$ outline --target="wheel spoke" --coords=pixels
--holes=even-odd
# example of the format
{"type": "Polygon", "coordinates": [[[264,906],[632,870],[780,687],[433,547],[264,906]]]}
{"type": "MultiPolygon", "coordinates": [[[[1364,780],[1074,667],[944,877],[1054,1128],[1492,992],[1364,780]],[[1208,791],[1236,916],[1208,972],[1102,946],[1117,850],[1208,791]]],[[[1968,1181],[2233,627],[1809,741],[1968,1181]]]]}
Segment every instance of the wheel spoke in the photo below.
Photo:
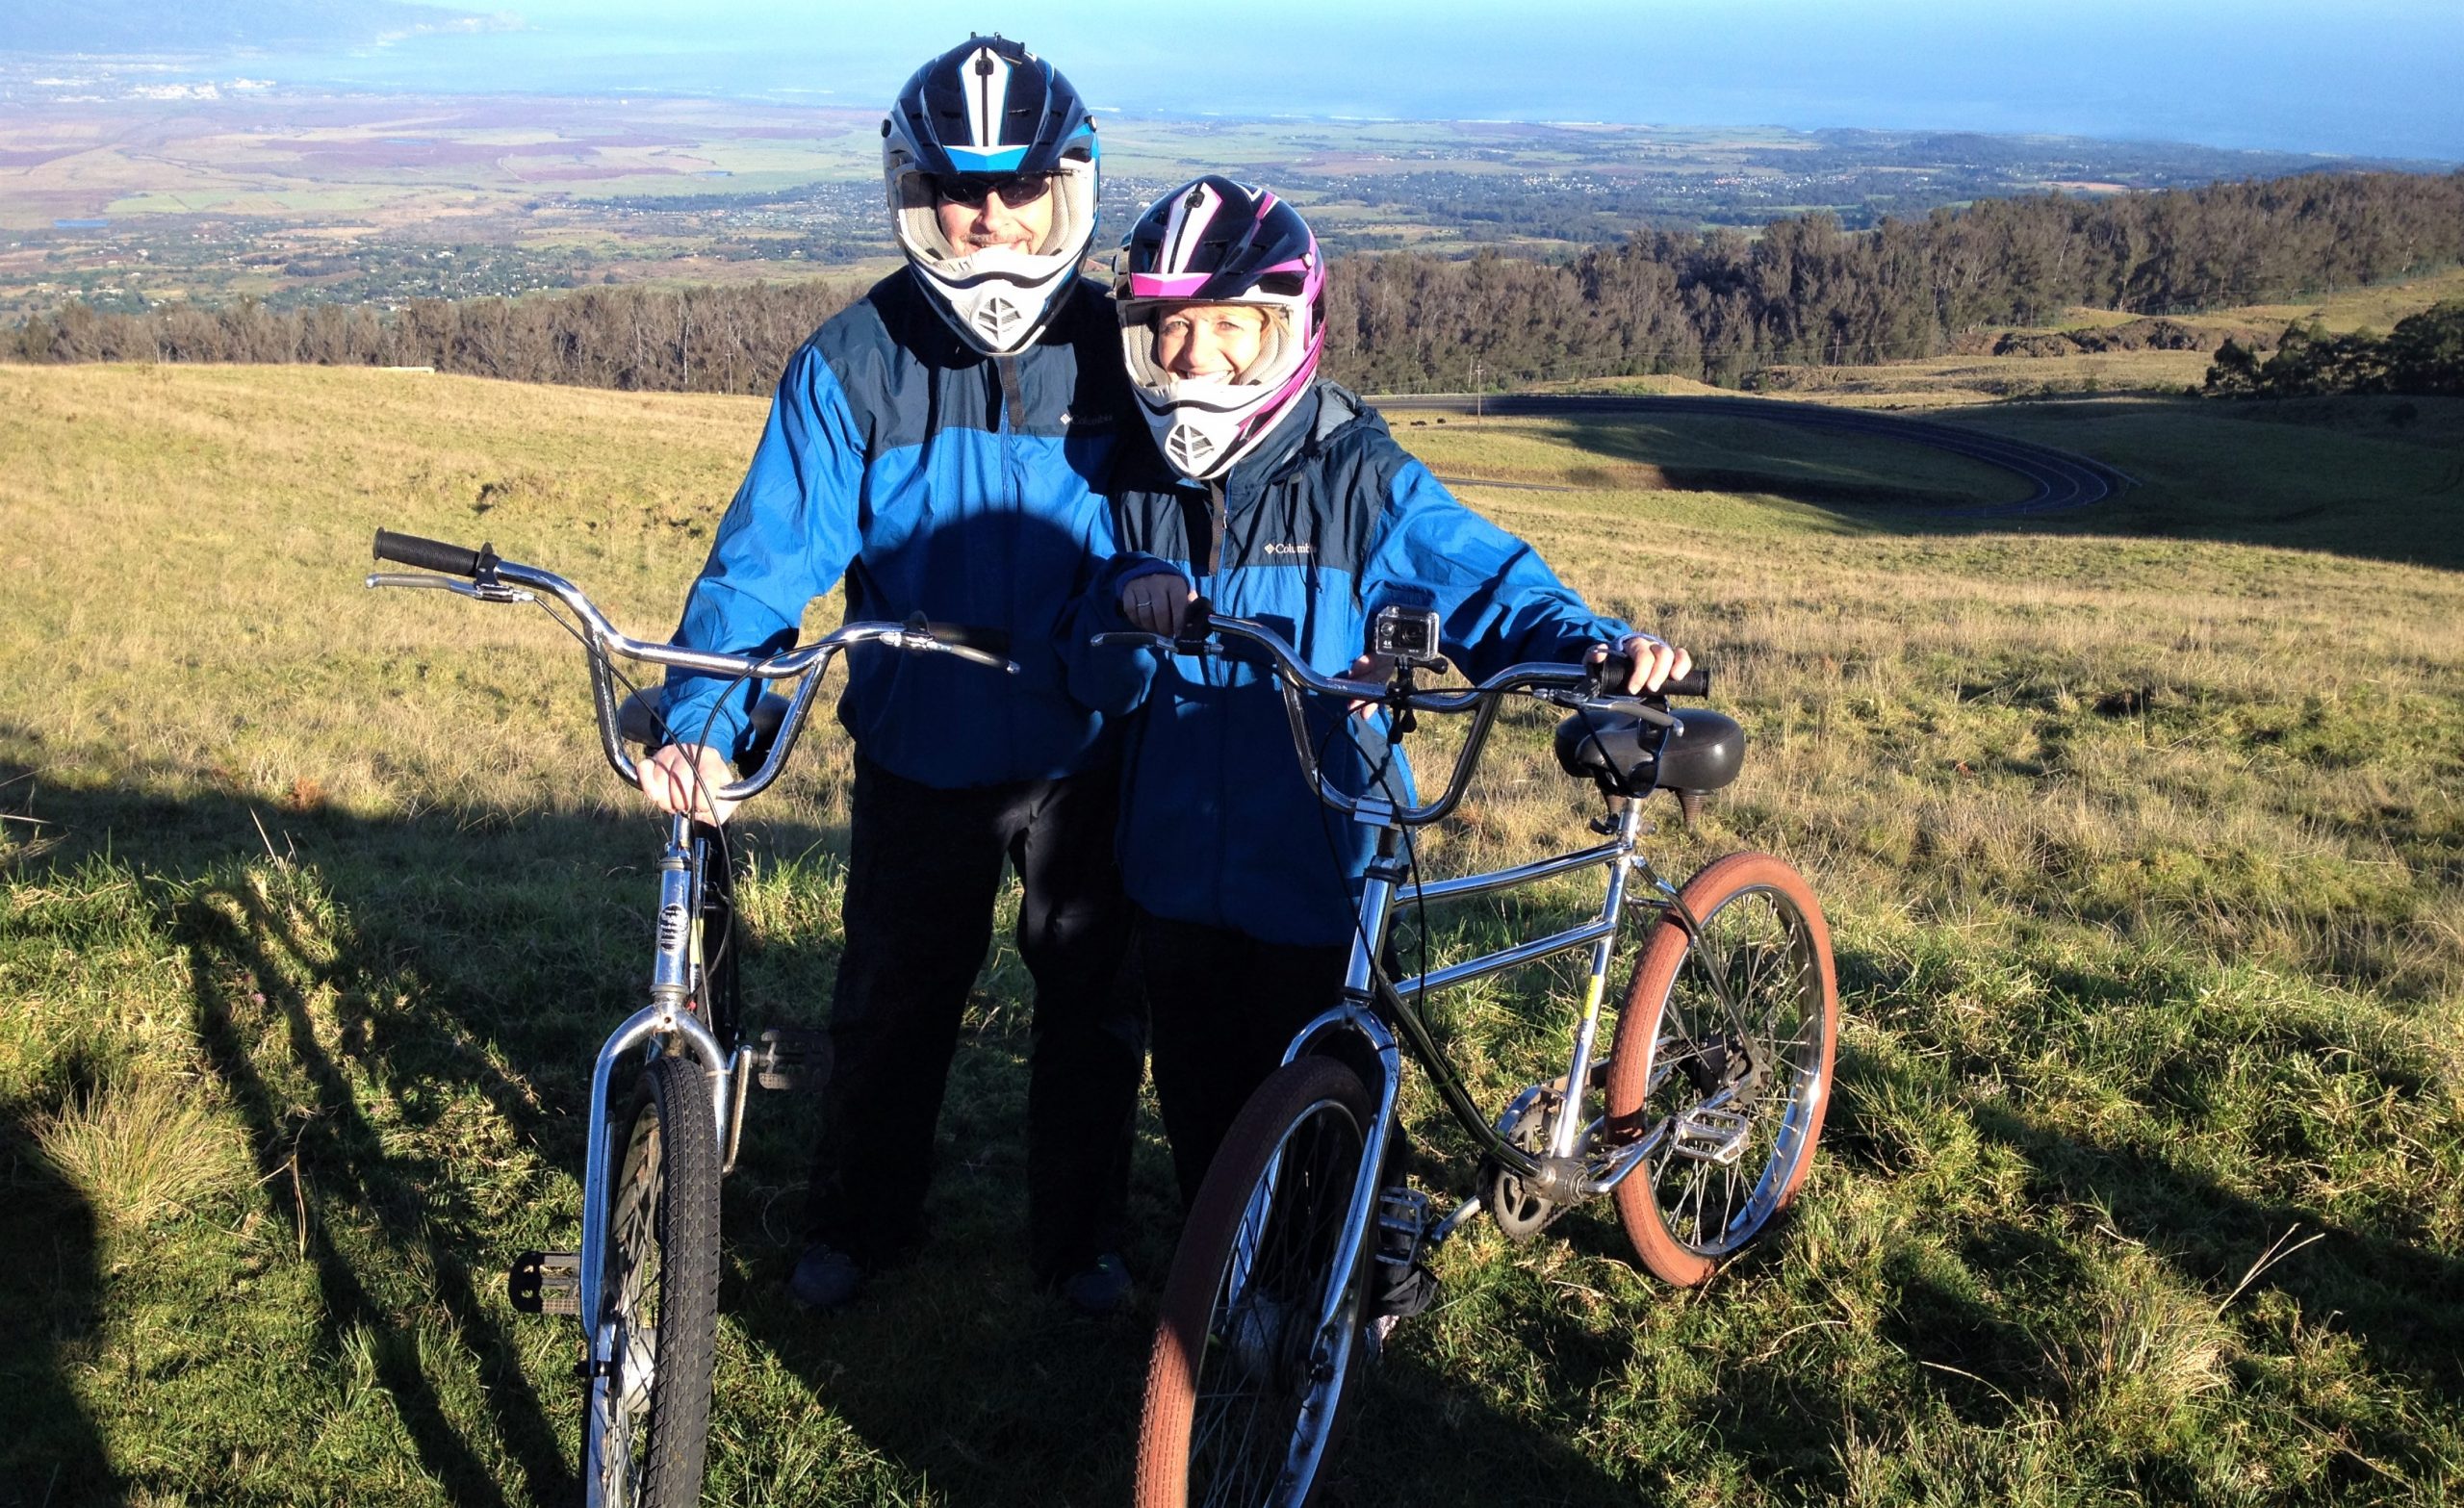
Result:
{"type": "Polygon", "coordinates": [[[1141,1501],[1148,1501],[1146,1479],[1160,1470],[1187,1480],[1175,1502],[1240,1508],[1264,1503],[1297,1473],[1305,1477],[1322,1450],[1348,1366],[1348,1350],[1337,1352],[1329,1376],[1318,1374],[1322,1316],[1329,1308],[1349,1206],[1365,1150],[1366,1093],[1350,1071],[1319,1058],[1281,1069],[1257,1094],[1194,1206],[1179,1263],[1204,1259],[1215,1270],[1204,1316],[1167,1314],[1159,1333],[1159,1367],[1150,1391],[1168,1376],[1186,1379],[1188,1429],[1177,1441],[1152,1431],[1141,1442],[1141,1501]],[[1196,1335],[1195,1354],[1167,1370],[1160,1358],[1180,1354],[1175,1333],[1196,1335]]]}
{"type": "Polygon", "coordinates": [[[1611,1113],[1618,1123],[1646,1131],[1682,1121],[1698,1130],[1689,1141],[1669,1131],[1669,1145],[1619,1186],[1620,1211],[1647,1262],[1672,1281],[1699,1282],[1711,1270],[1706,1262],[1736,1250],[1758,1232],[1791,1193],[1818,1133],[1835,1010],[1818,909],[1799,876],[1767,856],[1742,855],[1713,864],[1680,891],[1697,924],[1690,933],[1662,931],[1648,947],[1612,1052],[1611,1113]],[[1641,1070],[1615,1071],[1630,1038],[1652,1043],[1641,1070]],[[1706,1134],[1707,1126],[1733,1128],[1734,1140],[1706,1134]],[[1707,1107],[1743,1122],[1695,1113],[1707,1107]]]}
{"type": "Polygon", "coordinates": [[[698,1500],[715,1320],[718,1167],[714,1124],[706,1078],[696,1062],[661,1056],[646,1067],[605,1212],[606,1262],[603,1276],[603,1320],[613,1335],[607,1374],[592,1384],[596,1459],[587,1464],[608,1504],[672,1508],[698,1500]]]}

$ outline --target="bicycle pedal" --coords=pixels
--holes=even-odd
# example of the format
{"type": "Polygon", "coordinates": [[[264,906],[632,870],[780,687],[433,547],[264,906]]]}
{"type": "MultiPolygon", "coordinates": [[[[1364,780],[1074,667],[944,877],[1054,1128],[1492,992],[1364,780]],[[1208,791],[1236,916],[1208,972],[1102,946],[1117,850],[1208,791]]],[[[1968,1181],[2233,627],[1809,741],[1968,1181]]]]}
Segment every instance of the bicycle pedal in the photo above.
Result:
{"type": "Polygon", "coordinates": [[[1409,1267],[1418,1258],[1423,1240],[1431,1221],[1433,1203],[1428,1194],[1400,1186],[1380,1189],[1374,1257],[1379,1263],[1400,1268],[1409,1267]]]}
{"type": "Polygon", "coordinates": [[[1752,1127],[1750,1119],[1741,1113],[1706,1107],[1697,1107],[1674,1118],[1671,1127],[1671,1152],[1688,1160],[1729,1166],[1739,1161],[1752,1127]]]}
{"type": "Polygon", "coordinates": [[[533,1250],[519,1255],[508,1272],[508,1288],[511,1303],[518,1312],[538,1315],[578,1316],[579,1310],[579,1254],[572,1251],[544,1252],[533,1250]]]}
{"type": "Polygon", "coordinates": [[[760,1047],[753,1060],[757,1083],[761,1088],[810,1093],[819,1091],[830,1077],[834,1060],[828,1031],[820,1028],[769,1028],[760,1033],[760,1047]]]}

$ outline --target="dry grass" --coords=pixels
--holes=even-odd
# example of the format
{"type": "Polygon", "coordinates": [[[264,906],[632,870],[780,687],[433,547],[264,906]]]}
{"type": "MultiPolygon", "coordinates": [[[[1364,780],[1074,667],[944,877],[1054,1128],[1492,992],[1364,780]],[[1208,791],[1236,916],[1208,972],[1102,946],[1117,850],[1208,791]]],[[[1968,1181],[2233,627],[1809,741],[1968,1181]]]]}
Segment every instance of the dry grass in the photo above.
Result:
{"type": "Polygon", "coordinates": [[[232,1192],[246,1182],[248,1161],[232,1129],[216,1112],[197,1082],[148,1073],[115,1084],[98,1086],[54,1112],[35,1118],[32,1137],[43,1157],[81,1192],[100,1217],[114,1229],[134,1232],[232,1192]]]}
{"type": "MultiPolygon", "coordinates": [[[[2143,350],[2048,356],[1945,356],[1861,366],[1783,368],[1774,391],[1786,397],[1856,407],[1936,408],[2031,398],[2126,394],[2175,394],[2200,386],[2213,357],[2202,352],[2143,350]]],[[[2331,332],[2369,328],[2384,333],[2400,319],[2443,300],[2464,296],[2464,268],[2415,279],[2327,294],[2304,302],[2242,306],[2166,318],[2182,324],[2236,336],[2262,330],[2271,339],[2287,324],[2317,319],[2331,332]]],[[[2142,316],[2078,307],[2054,323],[2058,329],[2085,329],[2128,323],[2142,316]]]]}
{"type": "Polygon", "coordinates": [[[2213,357],[2201,352],[2143,350],[2036,357],[2011,356],[1946,356],[1877,365],[1786,369],[1785,381],[1773,384],[1775,396],[1856,407],[1931,408],[2021,398],[2126,393],[2177,394],[2201,382],[2213,357]]]}
{"type": "MultiPolygon", "coordinates": [[[[1756,425],[1452,424],[1398,430],[1442,473],[1549,479],[1574,492],[1466,491],[1595,601],[1703,650],[1752,753],[1699,831],[1656,838],[1672,875],[1740,845],[1776,849],[1811,874],[1835,929],[1846,1014],[1837,1097],[1810,1191],[1787,1228],[1696,1296],[1654,1289],[1628,1264],[1612,1219],[1580,1211],[1528,1248],[1476,1228],[1443,1254],[1446,1304],[1402,1333],[1346,1448],[1337,1499],[1918,1503],[2430,1501],[2464,1470],[2457,1351],[2464,1200],[2464,576],[2374,557],[2448,464],[2440,426],[2208,424],[2211,405],[2003,406],[1994,421],[2093,449],[2125,436],[2203,539],[2133,501],[2079,519],[1982,524],[1810,500],[1806,480],[1967,485],[1918,453],[1760,441],[1756,425]],[[2269,546],[2268,510],[2368,487],[2388,512],[2327,509],[2297,550],[2269,546]],[[1769,489],[1657,491],[1651,475],[1761,462],[1769,489]]],[[[339,371],[0,368],[0,565],[18,588],[1,606],[0,812],[43,822],[38,853],[13,823],[0,962],[0,1110],[29,1141],[237,1155],[128,1267],[94,1252],[149,1174],[93,1175],[47,1154],[0,1161],[21,1220],[0,1228],[0,1295],[47,1322],[0,1370],[25,1422],[0,1448],[0,1492],[67,1502],[562,1501],[578,1417],[569,1329],[507,1313],[498,1269],[510,1251],[571,1241],[589,1052],[638,997],[648,831],[591,746],[577,651],[535,614],[359,588],[372,525],[475,541],[568,574],[641,632],[665,626],[760,422],[761,405],[339,371]]],[[[1026,979],[998,948],[973,1005],[947,1112],[929,1260],[821,1326],[774,1298],[810,1143],[804,1109],[765,1099],[727,1194],[728,1256],[710,1500],[1038,1503],[1118,1498],[1142,1338],[1058,1319],[1018,1270],[1026,979]]],[[[823,728],[746,828],[753,1002],[763,1022],[814,1020],[836,962],[846,751],[823,728]]],[[[1421,855],[1438,874],[1562,846],[1594,807],[1546,754],[1542,715],[1506,728],[1463,816],[1421,855]]],[[[1445,1001],[1442,1029],[1485,1105],[1543,1074],[1566,998],[1534,969],[1445,1001]]],[[[1574,885],[1430,919],[1439,955],[1478,947],[1581,903],[1574,885]]],[[[1150,1284],[1169,1256],[1169,1175],[1152,1139],[1142,1150],[1131,1265],[1150,1284]]],[[[1431,1190],[1468,1187],[1465,1149],[1417,1088],[1406,1104],[1431,1190]]]]}

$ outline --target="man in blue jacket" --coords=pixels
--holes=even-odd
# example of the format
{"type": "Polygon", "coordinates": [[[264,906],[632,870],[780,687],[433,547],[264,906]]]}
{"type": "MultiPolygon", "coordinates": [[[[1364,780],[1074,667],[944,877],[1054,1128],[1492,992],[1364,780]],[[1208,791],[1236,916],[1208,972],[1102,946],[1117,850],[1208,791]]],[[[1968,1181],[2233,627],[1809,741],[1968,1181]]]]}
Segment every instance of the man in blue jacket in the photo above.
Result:
{"type": "MultiPolygon", "coordinates": [[[[810,601],[843,579],[849,620],[927,618],[1006,630],[1020,673],[1009,677],[944,656],[855,652],[839,712],[857,749],[842,954],[830,1026],[834,1056],[810,1190],[808,1241],[789,1278],[789,1293],[815,1309],[844,1305],[864,1277],[917,1244],[937,1113],[967,994],[985,953],[1004,859],[1018,870],[1024,893],[1016,942],[1037,985],[1028,1112],[1030,1258],[1039,1280],[1091,1312],[1115,1308],[1127,1289],[1116,1249],[1144,1030],[1136,1000],[1114,984],[1127,932],[1113,856],[1116,755],[1098,719],[1067,696],[1051,636],[1061,611],[1110,550],[1109,512],[1098,488],[1128,410],[1112,311],[1076,274],[1094,229],[1098,151],[1083,100],[1049,64],[996,37],[971,39],[918,69],[884,122],[885,179],[907,266],[821,327],[790,360],[752,463],[687,601],[677,643],[744,652],[787,648],[810,601]]],[[[656,806],[723,821],[706,793],[729,781],[757,687],[672,672],[662,710],[676,742],[646,762],[643,789],[656,806]]]]}
{"type": "MultiPolygon", "coordinates": [[[[1590,610],[1527,546],[1457,502],[1355,396],[1314,374],[1322,344],[1323,258],[1299,214],[1265,191],[1207,176],[1156,202],[1132,229],[1114,289],[1130,381],[1156,445],[1125,447],[1114,484],[1122,551],[1099,575],[1066,626],[1074,686],[1090,703],[1116,715],[1144,706],[1128,735],[1120,849],[1153,1019],[1153,1075],[1184,1197],[1191,1198],[1242,1104],[1276,1064],[1294,1031],[1338,999],[1356,924],[1352,892],[1370,858],[1370,831],[1323,805],[1301,776],[1282,698],[1267,669],[1232,654],[1199,657],[1086,644],[1093,634],[1127,627],[1172,635],[1197,594],[1227,614],[1270,622],[1322,674],[1356,673],[1371,615],[1389,602],[1435,609],[1446,652],[1475,678],[1523,661],[1575,662],[1611,644],[1635,660],[1630,690],[1686,673],[1689,654],[1590,610]]],[[[1320,708],[1321,766],[1341,788],[1408,801],[1407,779],[1372,720],[1320,708]]]]}

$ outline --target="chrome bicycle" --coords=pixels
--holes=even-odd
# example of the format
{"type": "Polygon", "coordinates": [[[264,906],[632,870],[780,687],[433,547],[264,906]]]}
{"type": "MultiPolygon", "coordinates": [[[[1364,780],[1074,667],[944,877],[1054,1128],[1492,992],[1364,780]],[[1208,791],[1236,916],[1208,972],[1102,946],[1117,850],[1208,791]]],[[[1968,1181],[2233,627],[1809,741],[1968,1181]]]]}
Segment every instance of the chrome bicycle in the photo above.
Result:
{"type": "MultiPolygon", "coordinates": [[[[819,1033],[772,1028],[755,1044],[741,1040],[731,870],[722,830],[674,815],[657,864],[659,882],[648,1002],[608,1035],[594,1062],[589,1099],[579,1250],[523,1253],[508,1275],[517,1309],[579,1317],[586,1401],[581,1461],[585,1503],[612,1508],[680,1508],[699,1501],[716,1333],[721,1178],[733,1167],[751,1088],[813,1088],[828,1073],[827,1038],[819,1033]],[[636,1071],[630,1098],[618,1108],[611,1099],[621,1067],[636,1071]]],[[[670,742],[657,718],[655,689],[621,697],[618,659],[793,688],[791,696],[763,693],[754,704],[748,776],[708,795],[729,803],[753,798],[773,783],[802,731],[830,661],[855,645],[950,654],[1014,673],[997,634],[923,622],[848,624],[815,642],[761,658],[716,653],[624,637],[579,590],[553,574],[462,547],[377,530],[374,556],[443,575],[371,574],[368,586],[441,588],[485,603],[536,603],[584,646],[603,750],[618,777],[640,785],[631,749],[670,742]]]]}
{"type": "Polygon", "coordinates": [[[1441,795],[1417,805],[1340,790],[1322,768],[1307,708],[1313,696],[1358,703],[1363,685],[1317,675],[1266,625],[1210,613],[1200,601],[1178,641],[1114,633],[1100,639],[1203,653],[1233,640],[1258,651],[1280,687],[1300,766],[1319,798],[1376,832],[1341,1001],[1304,1026],[1235,1121],[1194,1198],[1164,1293],[1146,1386],[1135,1481],[1139,1508],[1306,1503],[1359,1370],[1375,1274],[1400,1275],[1484,1210],[1509,1239],[1527,1241],[1576,1203],[1610,1196],[1641,1263],[1670,1284],[1696,1286],[1767,1226],[1804,1182],[1827,1109],[1836,1039],[1836,986],[1826,921],[1796,870],[1769,854],[1733,853],[1673,886],[1639,850],[1647,796],[1669,789],[1690,821],[1703,796],[1736,778],[1745,747],[1739,725],[1720,713],[1611,693],[1627,666],[1515,665],[1470,689],[1424,689],[1415,673],[1437,667],[1435,622],[1377,624],[1378,644],[1424,646],[1399,658],[1382,695],[1397,745],[1422,714],[1468,714],[1466,736],[1441,795]],[[1554,750],[1568,775],[1595,782],[1606,802],[1600,844],[1513,868],[1422,883],[1408,860],[1409,835],[1456,810],[1502,705],[1519,697],[1564,708],[1554,750]],[[1589,967],[1562,1077],[1523,1087],[1493,1118],[1480,1111],[1421,1012],[1425,994],[1561,952],[1589,948],[1589,967]],[[1396,907],[1490,894],[1596,868],[1606,876],[1598,913],[1567,929],[1402,979],[1383,963],[1396,907]],[[1443,1215],[1428,1195],[1389,1180],[1405,1048],[1484,1155],[1478,1191],[1443,1215]],[[1602,1000],[1620,937],[1635,919],[1648,927],[1607,1054],[1597,1053],[1602,1000]]]}

